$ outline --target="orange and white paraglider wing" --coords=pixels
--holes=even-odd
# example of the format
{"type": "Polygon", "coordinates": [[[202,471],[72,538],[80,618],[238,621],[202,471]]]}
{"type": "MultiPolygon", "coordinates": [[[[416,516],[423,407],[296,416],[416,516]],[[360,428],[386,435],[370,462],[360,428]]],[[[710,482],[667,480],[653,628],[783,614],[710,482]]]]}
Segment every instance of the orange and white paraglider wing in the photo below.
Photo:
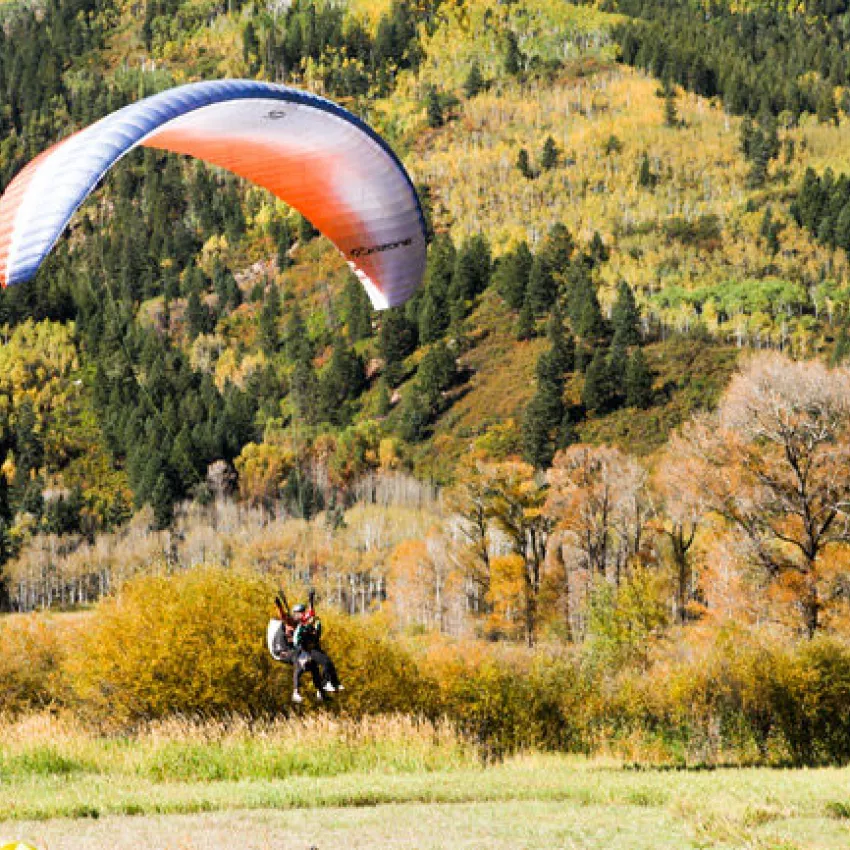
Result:
{"type": "Polygon", "coordinates": [[[408,174],[387,144],[362,121],[329,100],[279,85],[237,80],[181,86],[123,108],[47,151],[18,175],[0,200],[0,283],[9,284],[31,279],[77,209],[112,165],[130,150],[140,145],[191,155],[228,170],[266,188],[306,216],[341,251],[357,273],[377,309],[403,304],[421,283],[425,262],[425,229],[421,206],[408,174]]]}

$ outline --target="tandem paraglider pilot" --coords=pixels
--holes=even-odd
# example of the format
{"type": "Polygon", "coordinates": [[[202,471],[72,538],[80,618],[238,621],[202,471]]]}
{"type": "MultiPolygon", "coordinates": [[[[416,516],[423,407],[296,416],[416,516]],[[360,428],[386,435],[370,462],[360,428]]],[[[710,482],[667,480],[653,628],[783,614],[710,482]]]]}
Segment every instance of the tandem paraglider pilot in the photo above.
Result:
{"type": "Polygon", "coordinates": [[[301,679],[305,672],[311,675],[316,691],[316,700],[323,701],[327,695],[343,690],[334,663],[321,647],[322,624],[315,611],[312,592],[309,607],[299,603],[289,610],[285,596],[282,592],[274,599],[279,618],[270,620],[268,627],[267,638],[269,651],[275,660],[293,665],[293,686],[292,701],[298,704],[304,702],[300,690],[301,679]]]}

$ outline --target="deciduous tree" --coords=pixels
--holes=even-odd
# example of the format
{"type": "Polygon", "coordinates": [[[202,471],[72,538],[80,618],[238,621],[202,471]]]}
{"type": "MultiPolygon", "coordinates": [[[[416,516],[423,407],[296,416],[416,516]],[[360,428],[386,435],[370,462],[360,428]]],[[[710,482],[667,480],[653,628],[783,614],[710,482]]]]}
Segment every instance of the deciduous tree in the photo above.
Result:
{"type": "Polygon", "coordinates": [[[546,499],[546,483],[529,464],[511,461],[488,466],[487,514],[490,520],[509,540],[512,553],[522,560],[522,604],[524,615],[525,638],[530,647],[536,642],[538,621],[538,599],[540,591],[542,571],[553,521],[543,510],[546,499]]]}
{"type": "Polygon", "coordinates": [[[720,515],[746,545],[749,560],[762,570],[767,581],[791,594],[805,634],[812,638],[822,625],[822,613],[829,600],[829,572],[823,568],[834,549],[850,543],[850,370],[829,368],[817,362],[793,362],[779,354],[758,355],[734,378],[716,414],[698,417],[671,444],[671,451],[680,457],[681,490],[701,509],[720,515]]]}
{"type": "Polygon", "coordinates": [[[644,546],[644,530],[650,513],[645,494],[646,474],[639,463],[616,448],[603,446],[595,447],[577,444],[557,454],[547,476],[550,487],[544,511],[577,557],[578,564],[594,575],[605,577],[617,584],[631,560],[644,546]]]}

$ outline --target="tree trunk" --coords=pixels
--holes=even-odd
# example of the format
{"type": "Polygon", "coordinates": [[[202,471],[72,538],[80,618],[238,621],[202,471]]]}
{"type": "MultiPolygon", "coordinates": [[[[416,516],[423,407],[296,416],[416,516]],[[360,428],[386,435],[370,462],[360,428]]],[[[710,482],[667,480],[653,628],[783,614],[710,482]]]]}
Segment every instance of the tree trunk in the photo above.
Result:
{"type": "Polygon", "coordinates": [[[690,572],[688,566],[687,557],[674,543],[674,555],[676,566],[677,587],[676,590],[677,595],[676,604],[676,622],[681,625],[685,625],[687,618],[687,604],[690,596],[689,587],[690,572]]]}
{"type": "Polygon", "coordinates": [[[810,640],[814,637],[820,626],[819,617],[821,605],[817,588],[814,578],[810,575],[807,581],[807,588],[806,593],[802,601],[803,614],[806,633],[806,637],[810,640]]]}
{"type": "Polygon", "coordinates": [[[526,640],[528,648],[534,647],[536,639],[536,600],[533,593],[528,589],[526,604],[526,640]]]}
{"type": "Polygon", "coordinates": [[[533,561],[526,561],[524,574],[525,582],[526,597],[525,604],[525,619],[526,641],[529,647],[535,646],[536,632],[537,602],[537,583],[535,580],[534,572],[537,567],[533,561]]]}
{"type": "Polygon", "coordinates": [[[571,620],[572,608],[572,604],[570,582],[570,574],[567,568],[563,553],[562,544],[559,540],[555,548],[555,556],[560,566],[563,570],[564,577],[563,592],[563,609],[565,633],[566,642],[573,643],[573,633],[571,620]]]}

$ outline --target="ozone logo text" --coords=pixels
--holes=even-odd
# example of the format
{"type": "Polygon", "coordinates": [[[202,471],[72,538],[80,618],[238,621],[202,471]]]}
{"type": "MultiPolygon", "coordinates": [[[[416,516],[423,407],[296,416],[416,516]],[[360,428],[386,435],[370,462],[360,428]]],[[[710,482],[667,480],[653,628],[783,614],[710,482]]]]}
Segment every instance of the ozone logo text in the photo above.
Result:
{"type": "Polygon", "coordinates": [[[409,237],[405,239],[373,246],[353,248],[350,253],[351,257],[356,258],[367,256],[377,253],[381,253],[401,247],[412,245],[413,238],[409,237]]]}

